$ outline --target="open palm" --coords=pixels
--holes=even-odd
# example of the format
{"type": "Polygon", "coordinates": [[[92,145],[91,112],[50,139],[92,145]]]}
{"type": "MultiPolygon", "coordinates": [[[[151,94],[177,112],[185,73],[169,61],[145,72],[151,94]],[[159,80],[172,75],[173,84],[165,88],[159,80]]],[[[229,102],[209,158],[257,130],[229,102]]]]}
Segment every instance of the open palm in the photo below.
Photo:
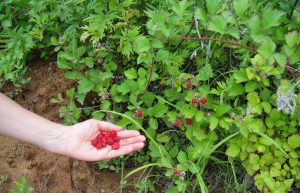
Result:
{"type": "Polygon", "coordinates": [[[122,128],[111,123],[107,122],[91,119],[86,121],[76,124],[72,126],[66,126],[63,136],[65,144],[64,150],[64,154],[73,158],[86,161],[95,161],[108,159],[131,153],[140,149],[144,147],[144,141],[147,139],[137,131],[133,130],[122,130],[122,128]],[[112,150],[111,146],[108,146],[102,149],[97,149],[91,145],[91,140],[95,138],[99,134],[99,130],[109,131],[112,130],[117,130],[117,135],[121,137],[120,144],[120,148],[117,150],[112,150]]]}

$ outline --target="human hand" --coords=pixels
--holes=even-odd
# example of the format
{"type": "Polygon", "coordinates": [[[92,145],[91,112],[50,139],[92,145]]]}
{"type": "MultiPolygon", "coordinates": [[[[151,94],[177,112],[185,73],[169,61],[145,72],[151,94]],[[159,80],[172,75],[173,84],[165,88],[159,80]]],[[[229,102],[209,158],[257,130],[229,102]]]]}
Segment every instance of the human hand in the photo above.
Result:
{"type": "Polygon", "coordinates": [[[77,159],[87,161],[95,161],[104,160],[112,158],[131,153],[140,149],[144,147],[145,136],[141,135],[138,131],[132,130],[122,130],[122,128],[111,123],[107,122],[91,119],[86,121],[76,124],[72,126],[63,126],[62,131],[57,138],[57,143],[61,145],[61,154],[77,159]],[[97,149],[91,145],[91,140],[95,138],[99,133],[99,129],[108,131],[113,130],[117,130],[117,135],[121,137],[120,144],[120,148],[117,150],[112,150],[111,146],[108,146],[102,149],[97,149]]]}

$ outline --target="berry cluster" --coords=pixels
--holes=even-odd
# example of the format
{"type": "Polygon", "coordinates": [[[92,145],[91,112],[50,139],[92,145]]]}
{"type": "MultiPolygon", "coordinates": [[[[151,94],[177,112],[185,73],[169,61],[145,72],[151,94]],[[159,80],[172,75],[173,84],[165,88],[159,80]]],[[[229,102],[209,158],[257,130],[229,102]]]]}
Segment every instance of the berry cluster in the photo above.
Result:
{"type": "Polygon", "coordinates": [[[106,147],[107,145],[111,145],[112,149],[115,150],[119,149],[120,148],[120,144],[119,143],[121,138],[118,136],[116,131],[112,130],[113,131],[101,131],[97,136],[95,139],[91,140],[91,144],[97,149],[101,149],[106,147]]]}

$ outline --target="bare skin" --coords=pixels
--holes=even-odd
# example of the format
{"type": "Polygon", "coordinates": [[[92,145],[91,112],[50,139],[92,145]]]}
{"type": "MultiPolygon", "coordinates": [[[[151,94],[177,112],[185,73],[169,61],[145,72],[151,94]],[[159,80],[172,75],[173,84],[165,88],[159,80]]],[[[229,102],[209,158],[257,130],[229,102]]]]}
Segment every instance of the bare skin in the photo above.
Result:
{"type": "Polygon", "coordinates": [[[52,122],[44,118],[25,109],[1,93],[0,94],[0,135],[11,137],[32,144],[49,151],[74,158],[79,160],[90,161],[96,161],[109,159],[134,152],[144,147],[144,141],[147,139],[137,131],[129,130],[124,130],[120,127],[111,123],[92,119],[70,126],[66,126],[52,122]],[[99,150],[92,146],[90,141],[97,135],[99,129],[102,130],[116,130],[121,138],[120,145],[120,149],[116,150],[112,150],[110,146],[99,150]]]}

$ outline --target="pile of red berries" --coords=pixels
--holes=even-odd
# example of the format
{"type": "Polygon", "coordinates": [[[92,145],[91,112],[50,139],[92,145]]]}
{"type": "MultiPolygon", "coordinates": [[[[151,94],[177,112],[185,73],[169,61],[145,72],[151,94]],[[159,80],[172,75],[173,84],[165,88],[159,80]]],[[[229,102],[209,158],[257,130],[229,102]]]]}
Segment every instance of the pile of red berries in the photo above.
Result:
{"type": "Polygon", "coordinates": [[[113,131],[101,131],[97,136],[95,139],[91,140],[91,144],[97,149],[101,149],[107,147],[107,145],[111,145],[111,148],[114,150],[116,150],[120,148],[120,144],[119,143],[121,138],[118,136],[116,131],[112,130],[113,131]]]}

